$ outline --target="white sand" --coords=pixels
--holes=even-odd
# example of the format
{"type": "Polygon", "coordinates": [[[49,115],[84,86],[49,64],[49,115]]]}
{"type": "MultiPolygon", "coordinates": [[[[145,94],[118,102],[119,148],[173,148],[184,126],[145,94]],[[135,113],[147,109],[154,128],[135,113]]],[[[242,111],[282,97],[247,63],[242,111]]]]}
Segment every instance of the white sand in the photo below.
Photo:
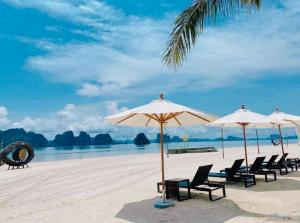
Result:
{"type": "MultiPolygon", "coordinates": [[[[300,171],[283,176],[279,176],[276,182],[265,183],[261,176],[258,180],[258,185],[246,189],[242,184],[226,184],[227,198],[214,202],[208,201],[207,194],[200,192],[193,193],[193,199],[181,202],[177,202],[175,207],[163,210],[159,210],[152,207],[154,198],[159,195],[156,192],[156,183],[160,178],[160,167],[159,154],[146,154],[144,155],[136,155],[61,161],[34,163],[30,164],[30,168],[18,170],[7,171],[5,166],[0,167],[0,223],[18,222],[27,223],[42,223],[46,222],[65,223],[70,222],[74,223],[130,222],[138,222],[142,223],[153,222],[284,222],[300,222],[300,171]]],[[[173,155],[166,159],[166,178],[181,177],[187,177],[192,178],[198,166],[213,163],[213,170],[218,170],[230,166],[235,159],[243,157],[243,148],[238,148],[226,149],[226,159],[222,160],[221,153],[189,154],[173,155]]],[[[262,146],[260,154],[269,156],[275,153],[281,154],[280,147],[262,146]]],[[[300,147],[291,145],[285,150],[290,153],[289,157],[300,157],[300,147]]],[[[255,147],[249,147],[249,158],[250,164],[257,155],[255,147]]]]}

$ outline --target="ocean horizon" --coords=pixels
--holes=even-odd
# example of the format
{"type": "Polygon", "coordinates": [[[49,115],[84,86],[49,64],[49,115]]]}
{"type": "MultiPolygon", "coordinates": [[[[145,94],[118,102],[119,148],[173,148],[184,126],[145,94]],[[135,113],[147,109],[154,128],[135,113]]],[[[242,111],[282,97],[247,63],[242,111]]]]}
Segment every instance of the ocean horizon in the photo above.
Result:
{"type": "MultiPolygon", "coordinates": [[[[123,155],[133,155],[151,153],[159,153],[160,149],[160,144],[156,143],[151,143],[151,144],[142,146],[138,146],[134,144],[124,144],[102,145],[80,146],[51,147],[38,148],[34,148],[35,153],[35,157],[33,162],[41,162],[61,160],[78,159],[90,158],[97,157],[118,156],[123,155]]],[[[221,141],[209,141],[205,142],[190,142],[186,143],[180,142],[165,143],[165,152],[169,149],[189,148],[214,147],[217,149],[221,149],[221,141]]],[[[242,146],[244,141],[224,141],[224,149],[229,148],[242,146]]],[[[272,145],[270,140],[260,140],[259,142],[260,146],[268,145],[272,145]]],[[[284,142],[284,146],[288,146],[288,144],[296,144],[298,140],[290,139],[287,143],[286,139],[284,142]]],[[[247,140],[247,144],[250,146],[256,146],[257,144],[255,140],[247,140]]]]}

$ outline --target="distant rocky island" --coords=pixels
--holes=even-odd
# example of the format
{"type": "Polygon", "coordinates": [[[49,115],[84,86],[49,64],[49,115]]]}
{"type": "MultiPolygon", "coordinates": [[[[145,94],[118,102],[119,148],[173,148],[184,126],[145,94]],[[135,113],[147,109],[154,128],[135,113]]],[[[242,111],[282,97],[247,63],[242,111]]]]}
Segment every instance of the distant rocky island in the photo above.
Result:
{"type": "Polygon", "coordinates": [[[98,134],[93,138],[87,133],[83,131],[82,130],[78,136],[74,136],[74,133],[71,131],[67,131],[63,133],[56,135],[54,139],[50,144],[52,146],[80,146],[99,145],[107,145],[114,144],[114,142],[112,138],[109,134],[98,134]]]}
{"type": "MultiPolygon", "coordinates": [[[[0,131],[0,141],[3,147],[15,141],[24,141],[28,143],[34,147],[46,147],[50,146],[54,147],[67,146],[80,146],[101,145],[124,144],[129,144],[133,143],[136,145],[146,145],[152,143],[160,143],[160,134],[157,134],[156,139],[150,139],[143,133],[138,133],[134,139],[118,140],[112,138],[110,134],[105,133],[101,134],[97,134],[95,137],[91,137],[87,132],[81,131],[77,137],[72,131],[67,131],[61,134],[57,134],[53,140],[49,140],[41,134],[36,133],[29,131],[28,132],[21,128],[17,128],[13,129],[9,129],[4,131],[0,131]]],[[[181,142],[184,140],[178,136],[171,136],[166,133],[163,137],[165,143],[176,142],[181,142]]],[[[216,141],[220,141],[223,139],[219,138],[210,139],[208,138],[189,138],[188,141],[191,142],[201,142],[216,141]]],[[[228,136],[222,140],[226,141],[241,141],[243,138],[232,136],[228,136]]],[[[269,137],[259,138],[263,140],[267,140],[276,136],[277,135],[270,135],[269,137]]],[[[288,136],[287,139],[297,139],[297,136],[288,136]]],[[[255,138],[251,138],[247,140],[256,140],[255,138]]]]}
{"type": "Polygon", "coordinates": [[[150,144],[150,141],[149,140],[144,133],[139,133],[134,140],[134,144],[139,145],[145,145],[150,144]]]}
{"type": "Polygon", "coordinates": [[[88,133],[81,131],[77,137],[72,131],[67,131],[61,134],[57,134],[54,139],[55,140],[50,141],[45,138],[42,134],[37,134],[33,132],[27,132],[21,128],[17,128],[15,129],[9,129],[4,131],[0,131],[0,141],[4,147],[13,142],[18,141],[24,141],[28,143],[34,147],[46,147],[51,146],[55,147],[62,146],[80,146],[99,145],[103,145],[118,144],[123,142],[118,141],[114,141],[109,134],[98,134],[94,137],[90,137],[88,133]]]}
{"type": "Polygon", "coordinates": [[[48,140],[41,134],[37,134],[33,132],[27,132],[23,129],[22,128],[20,129],[9,129],[4,131],[0,131],[0,139],[3,147],[13,142],[18,141],[25,141],[34,147],[47,147],[48,145],[48,140]]]}

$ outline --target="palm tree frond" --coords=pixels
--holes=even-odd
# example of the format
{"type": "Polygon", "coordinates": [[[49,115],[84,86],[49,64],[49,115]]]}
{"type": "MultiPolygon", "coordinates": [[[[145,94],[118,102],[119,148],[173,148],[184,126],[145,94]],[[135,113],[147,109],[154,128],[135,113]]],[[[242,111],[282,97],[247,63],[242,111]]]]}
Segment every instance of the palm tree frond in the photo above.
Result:
{"type": "Polygon", "coordinates": [[[259,8],[261,4],[261,0],[198,0],[186,9],[178,16],[176,20],[173,28],[166,48],[163,54],[163,60],[167,65],[177,67],[186,59],[187,55],[191,48],[196,42],[199,33],[203,32],[205,26],[210,23],[215,22],[219,15],[223,20],[232,17],[242,9],[248,9],[259,8]]]}

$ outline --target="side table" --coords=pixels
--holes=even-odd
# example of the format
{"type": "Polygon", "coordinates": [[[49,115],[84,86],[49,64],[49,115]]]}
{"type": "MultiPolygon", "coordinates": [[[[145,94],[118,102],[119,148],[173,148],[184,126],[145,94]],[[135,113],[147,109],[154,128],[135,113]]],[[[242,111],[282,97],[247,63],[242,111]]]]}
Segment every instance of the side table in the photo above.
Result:
{"type": "Polygon", "coordinates": [[[189,185],[189,179],[181,178],[175,178],[171,179],[165,180],[166,190],[166,198],[168,199],[173,196],[177,197],[177,200],[180,201],[186,200],[191,198],[191,195],[189,185]],[[179,186],[180,184],[187,185],[187,195],[183,195],[180,193],[179,186]]]}

